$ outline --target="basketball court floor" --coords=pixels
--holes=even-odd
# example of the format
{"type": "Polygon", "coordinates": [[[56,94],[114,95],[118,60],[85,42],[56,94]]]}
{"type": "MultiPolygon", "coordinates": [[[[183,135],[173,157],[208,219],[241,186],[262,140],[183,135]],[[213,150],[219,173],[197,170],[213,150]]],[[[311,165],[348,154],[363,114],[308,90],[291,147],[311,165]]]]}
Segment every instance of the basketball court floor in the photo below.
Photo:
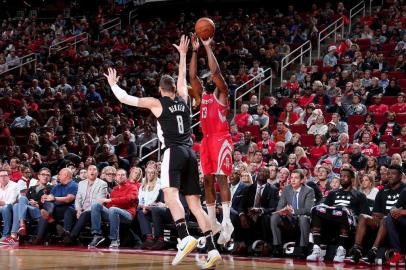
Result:
{"type": "MultiPolygon", "coordinates": [[[[14,247],[0,246],[0,270],[40,270],[61,269],[80,270],[125,270],[129,269],[134,270],[177,269],[182,270],[187,270],[200,269],[196,264],[199,254],[192,254],[179,265],[174,267],[170,264],[175,254],[175,251],[146,251],[130,249],[120,249],[115,251],[106,249],[97,249],[89,250],[86,248],[46,247],[28,246],[14,247]]],[[[217,266],[216,270],[231,269],[249,270],[276,269],[308,269],[312,270],[327,269],[371,269],[368,267],[357,266],[352,267],[341,264],[323,263],[309,263],[300,260],[267,258],[246,258],[240,257],[224,256],[223,263],[217,266]]],[[[384,269],[384,267],[379,266],[372,269],[384,269]]]]}

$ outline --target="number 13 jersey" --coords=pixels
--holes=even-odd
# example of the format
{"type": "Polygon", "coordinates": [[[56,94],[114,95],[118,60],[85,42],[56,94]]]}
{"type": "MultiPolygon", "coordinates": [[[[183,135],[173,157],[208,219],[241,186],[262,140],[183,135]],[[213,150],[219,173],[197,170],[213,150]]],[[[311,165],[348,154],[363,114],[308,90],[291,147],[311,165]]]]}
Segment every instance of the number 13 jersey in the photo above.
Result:
{"type": "Polygon", "coordinates": [[[227,118],[228,107],[220,103],[217,99],[214,93],[203,92],[202,97],[200,112],[200,116],[202,131],[204,136],[215,134],[229,133],[229,127],[228,123],[227,118]]]}
{"type": "Polygon", "coordinates": [[[158,99],[161,103],[162,107],[162,114],[157,118],[158,122],[157,129],[157,134],[159,139],[162,143],[162,148],[168,148],[174,146],[192,146],[191,133],[191,128],[190,109],[186,102],[181,97],[177,96],[172,100],[171,98],[165,96],[158,99]]]}

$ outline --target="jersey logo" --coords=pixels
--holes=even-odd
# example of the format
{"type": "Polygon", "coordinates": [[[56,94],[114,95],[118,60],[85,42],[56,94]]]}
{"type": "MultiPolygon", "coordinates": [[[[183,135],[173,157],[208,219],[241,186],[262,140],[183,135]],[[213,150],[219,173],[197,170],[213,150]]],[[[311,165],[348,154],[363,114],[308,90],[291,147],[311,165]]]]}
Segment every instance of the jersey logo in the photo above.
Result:
{"type": "MultiPolygon", "coordinates": [[[[217,167],[218,169],[216,174],[221,174],[222,172],[221,168],[224,161],[226,161],[226,167],[227,169],[230,167],[227,167],[227,159],[229,159],[230,156],[231,158],[232,152],[232,148],[228,141],[229,140],[225,140],[219,152],[219,157],[217,167]]],[[[229,160],[228,163],[230,165],[231,165],[229,160]]]]}
{"type": "Polygon", "coordinates": [[[224,123],[227,119],[226,120],[226,116],[222,115],[220,111],[221,110],[218,110],[218,114],[220,121],[224,123]]]}

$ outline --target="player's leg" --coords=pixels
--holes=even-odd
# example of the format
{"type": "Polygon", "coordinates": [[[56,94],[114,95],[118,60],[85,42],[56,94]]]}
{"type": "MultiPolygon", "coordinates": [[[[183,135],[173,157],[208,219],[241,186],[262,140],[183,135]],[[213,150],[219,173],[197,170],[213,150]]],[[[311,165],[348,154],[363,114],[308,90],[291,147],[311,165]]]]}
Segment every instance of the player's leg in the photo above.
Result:
{"type": "Polygon", "coordinates": [[[216,162],[212,165],[214,166],[216,173],[216,179],[220,186],[220,193],[222,201],[222,211],[223,215],[222,226],[222,230],[220,236],[218,240],[218,244],[225,244],[230,241],[234,228],[230,219],[231,194],[228,182],[228,177],[232,172],[232,152],[233,152],[231,136],[228,134],[223,137],[213,139],[213,149],[215,149],[215,156],[211,158],[216,162]]]}
{"type": "Polygon", "coordinates": [[[185,195],[186,201],[192,213],[195,217],[204,235],[206,242],[206,247],[208,251],[208,255],[206,261],[200,266],[204,269],[211,268],[221,261],[221,257],[215,246],[213,235],[209,218],[208,214],[203,210],[200,199],[200,194],[199,177],[198,166],[195,154],[191,149],[188,148],[189,156],[186,173],[182,179],[182,189],[185,195]]]}
{"type": "Polygon", "coordinates": [[[366,256],[360,259],[360,262],[367,265],[374,264],[377,256],[378,248],[383,244],[386,239],[387,235],[387,230],[386,223],[385,221],[387,217],[384,217],[380,222],[378,232],[373,245],[371,249],[367,252],[366,256]]]}
{"type": "Polygon", "coordinates": [[[355,242],[353,248],[350,249],[349,256],[345,259],[345,263],[353,264],[357,264],[360,259],[361,259],[362,255],[362,248],[363,250],[362,244],[368,230],[371,229],[377,230],[379,227],[379,222],[377,226],[373,219],[371,215],[361,214],[359,217],[356,231],[355,236],[355,242]]]}
{"type": "Polygon", "coordinates": [[[221,230],[221,226],[217,220],[216,215],[216,202],[215,181],[214,170],[213,166],[212,155],[211,156],[212,149],[209,143],[209,138],[203,138],[201,146],[201,156],[200,154],[201,166],[204,177],[204,187],[206,204],[210,222],[211,227],[214,234],[216,234],[221,230]]]}
{"type": "Polygon", "coordinates": [[[180,147],[171,147],[164,152],[161,168],[161,187],[163,191],[165,203],[168,207],[175,223],[179,238],[178,251],[171,265],[176,265],[181,262],[182,259],[195,249],[197,245],[197,241],[194,237],[190,236],[185,218],[185,212],[179,198],[179,190],[181,183],[182,168],[186,164],[187,158],[187,153],[184,153],[180,147]]]}

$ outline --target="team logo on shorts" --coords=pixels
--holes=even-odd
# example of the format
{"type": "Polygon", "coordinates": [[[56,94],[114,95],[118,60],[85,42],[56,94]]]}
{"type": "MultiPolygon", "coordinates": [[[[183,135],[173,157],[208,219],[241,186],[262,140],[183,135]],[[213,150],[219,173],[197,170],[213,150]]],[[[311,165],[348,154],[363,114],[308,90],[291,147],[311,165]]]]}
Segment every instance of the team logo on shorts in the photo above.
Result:
{"type": "Polygon", "coordinates": [[[342,216],[343,214],[343,212],[338,210],[333,210],[332,215],[335,216],[342,216]]]}
{"type": "Polygon", "coordinates": [[[217,174],[222,174],[224,173],[222,169],[223,164],[227,169],[231,168],[231,162],[232,148],[230,144],[226,138],[223,143],[219,152],[219,155],[217,167],[217,174]]]}

